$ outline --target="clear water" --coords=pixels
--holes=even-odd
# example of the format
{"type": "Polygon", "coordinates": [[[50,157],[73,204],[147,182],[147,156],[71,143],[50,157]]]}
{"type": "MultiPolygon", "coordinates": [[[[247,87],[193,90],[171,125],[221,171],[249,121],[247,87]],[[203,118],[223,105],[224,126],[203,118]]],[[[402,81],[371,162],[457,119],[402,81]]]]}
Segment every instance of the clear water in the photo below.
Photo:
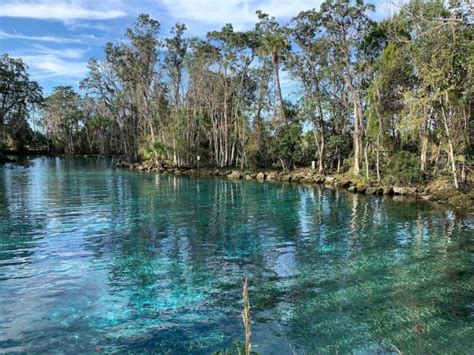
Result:
{"type": "Polygon", "coordinates": [[[472,217],[457,216],[449,210],[435,209],[426,204],[371,197],[302,186],[165,176],[114,170],[110,161],[96,158],[36,160],[33,168],[0,168],[0,352],[71,353],[120,352],[137,353],[204,354],[231,347],[234,339],[244,340],[241,319],[241,282],[249,277],[252,312],[253,349],[262,354],[367,353],[472,353],[474,348],[474,223],[472,217]]]}

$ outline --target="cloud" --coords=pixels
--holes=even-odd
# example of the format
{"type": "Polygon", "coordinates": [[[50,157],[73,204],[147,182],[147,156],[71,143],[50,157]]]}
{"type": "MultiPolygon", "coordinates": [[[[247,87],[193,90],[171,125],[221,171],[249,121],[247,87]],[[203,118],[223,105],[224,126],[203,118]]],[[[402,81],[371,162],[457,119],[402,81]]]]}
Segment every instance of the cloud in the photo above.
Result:
{"type": "Polygon", "coordinates": [[[214,26],[221,26],[227,23],[232,23],[236,29],[252,28],[257,20],[256,10],[261,10],[282,21],[287,20],[296,15],[301,11],[313,8],[318,8],[323,0],[295,0],[291,1],[267,0],[256,1],[248,0],[158,0],[159,2],[174,19],[179,20],[185,23],[196,22],[200,24],[214,26]]]}
{"type": "MultiPolygon", "coordinates": [[[[40,45],[34,45],[33,47],[21,52],[17,52],[16,56],[22,57],[22,56],[31,54],[38,55],[49,55],[58,57],[62,58],[75,59],[83,58],[88,49],[69,48],[65,48],[57,49],[47,47],[40,45]]],[[[12,52],[12,55],[15,56],[15,52],[12,52]]]]}
{"type": "Polygon", "coordinates": [[[58,77],[80,79],[86,75],[87,71],[87,61],[74,61],[66,60],[57,55],[51,54],[30,54],[28,55],[22,55],[21,58],[30,69],[33,79],[38,80],[44,80],[50,78],[58,77]]]}
{"type": "Polygon", "coordinates": [[[0,17],[33,18],[31,19],[51,20],[68,21],[80,19],[105,20],[118,18],[127,15],[124,11],[115,8],[111,8],[112,3],[105,1],[88,4],[80,1],[66,1],[58,2],[49,0],[37,1],[19,1],[17,0],[9,1],[8,0],[0,5],[0,17]]]}
{"type": "Polygon", "coordinates": [[[34,36],[26,35],[19,33],[11,33],[0,30],[0,39],[22,40],[33,41],[45,42],[60,43],[88,43],[92,41],[97,41],[100,39],[93,35],[80,35],[73,38],[69,37],[47,36],[34,36]]]}

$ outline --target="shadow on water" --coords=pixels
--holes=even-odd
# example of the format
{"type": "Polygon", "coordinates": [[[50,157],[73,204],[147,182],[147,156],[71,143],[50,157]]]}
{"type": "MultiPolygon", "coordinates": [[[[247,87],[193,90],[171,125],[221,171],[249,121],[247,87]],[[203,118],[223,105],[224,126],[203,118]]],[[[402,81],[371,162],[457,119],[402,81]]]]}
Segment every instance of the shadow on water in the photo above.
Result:
{"type": "Polygon", "coordinates": [[[253,350],[263,353],[408,352],[468,353],[473,347],[473,222],[471,218],[457,216],[448,210],[435,210],[425,203],[405,202],[303,186],[152,175],[112,169],[111,161],[101,158],[63,159],[37,159],[31,168],[0,168],[0,351],[114,352],[205,353],[232,346],[233,338],[243,339],[241,319],[241,282],[248,276],[252,316],[253,350]]]}

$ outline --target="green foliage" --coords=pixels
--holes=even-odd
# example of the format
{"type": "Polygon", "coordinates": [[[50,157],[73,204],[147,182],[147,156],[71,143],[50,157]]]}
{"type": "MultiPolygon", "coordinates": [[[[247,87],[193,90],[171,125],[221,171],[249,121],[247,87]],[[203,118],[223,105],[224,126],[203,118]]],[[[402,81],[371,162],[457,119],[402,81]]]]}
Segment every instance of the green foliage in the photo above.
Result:
{"type": "Polygon", "coordinates": [[[79,141],[76,137],[80,130],[80,126],[84,118],[82,108],[82,98],[73,90],[71,86],[58,86],[53,89],[53,94],[46,98],[45,103],[43,119],[43,123],[46,129],[47,135],[52,141],[57,151],[69,154],[75,154],[79,141]]]}
{"type": "Polygon", "coordinates": [[[155,140],[155,141],[147,145],[140,150],[141,153],[144,159],[148,160],[152,160],[156,162],[157,162],[163,157],[167,150],[167,147],[161,142],[157,140],[155,140]]]}
{"type": "Polygon", "coordinates": [[[302,142],[302,124],[296,107],[287,104],[287,123],[277,128],[271,142],[270,147],[268,147],[274,167],[285,170],[293,169],[303,158],[304,154],[302,142]]]}
{"type": "Polygon", "coordinates": [[[43,102],[42,91],[38,83],[31,80],[27,71],[27,67],[21,59],[16,59],[11,57],[7,54],[0,55],[0,149],[7,138],[13,143],[13,148],[22,149],[26,144],[31,143],[33,136],[28,120],[33,112],[41,107],[43,102]]]}
{"type": "MultiPolygon", "coordinates": [[[[412,0],[403,5],[399,13],[380,22],[374,22],[369,14],[373,7],[361,0],[325,0],[320,8],[301,12],[286,26],[270,15],[258,10],[254,31],[239,31],[231,23],[207,34],[206,38],[187,38],[185,25],[177,22],[168,37],[160,38],[160,23],[146,14],[140,15],[134,25],[126,30],[124,40],[105,45],[104,60],[90,59],[88,76],[80,84],[86,94],[83,98],[63,86],[48,99],[42,123],[58,150],[73,153],[85,152],[118,153],[133,161],[141,158],[165,161],[181,166],[194,166],[197,154],[207,163],[222,167],[291,169],[297,166],[308,166],[313,159],[322,162],[320,170],[330,174],[341,168],[362,172],[370,179],[391,175],[394,181],[420,181],[424,178],[449,172],[454,178],[469,170],[472,163],[472,102],[474,83],[472,65],[474,61],[472,11],[462,2],[446,2],[439,0],[412,0]],[[281,70],[298,83],[291,89],[291,106],[282,93],[290,95],[280,83],[281,70]],[[423,173],[416,169],[416,160],[423,173]]],[[[23,63],[4,56],[2,60],[0,90],[15,109],[0,108],[0,125],[11,130],[1,136],[4,141],[28,142],[33,136],[26,118],[41,102],[39,87],[29,80],[23,63]]]]}
{"type": "Polygon", "coordinates": [[[410,184],[423,183],[426,177],[420,169],[419,156],[416,154],[405,151],[400,151],[383,160],[385,163],[383,169],[386,173],[384,179],[384,183],[388,185],[401,184],[410,184]]]}

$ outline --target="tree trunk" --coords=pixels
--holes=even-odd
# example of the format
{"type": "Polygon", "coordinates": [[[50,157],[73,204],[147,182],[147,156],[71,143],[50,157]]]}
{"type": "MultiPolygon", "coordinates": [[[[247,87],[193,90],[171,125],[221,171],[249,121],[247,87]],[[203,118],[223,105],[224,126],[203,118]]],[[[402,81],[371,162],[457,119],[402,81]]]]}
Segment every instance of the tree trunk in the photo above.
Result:
{"type": "MultiPolygon", "coordinates": [[[[455,158],[453,143],[451,137],[450,130],[448,125],[447,116],[444,107],[442,106],[443,121],[446,134],[447,137],[449,150],[448,153],[451,163],[451,168],[453,176],[453,180],[455,188],[458,189],[459,185],[457,176],[457,172],[455,158]]],[[[448,102],[448,99],[446,94],[446,102],[448,102]]]]}
{"type": "Polygon", "coordinates": [[[282,93],[281,88],[279,73],[279,56],[277,52],[272,53],[272,58],[274,73],[274,78],[275,76],[277,94],[280,102],[280,117],[284,124],[287,124],[286,120],[286,116],[283,97],[282,93]]]}
{"type": "Polygon", "coordinates": [[[359,112],[358,103],[356,97],[354,97],[353,107],[354,113],[354,132],[353,136],[354,154],[354,163],[353,172],[355,176],[359,176],[360,172],[360,163],[359,161],[361,148],[360,145],[360,140],[361,132],[360,134],[359,116],[359,112]]]}
{"type": "Polygon", "coordinates": [[[428,130],[429,118],[430,114],[428,112],[428,108],[426,104],[424,107],[424,120],[421,132],[421,145],[420,166],[420,170],[425,173],[427,166],[427,160],[428,138],[428,130]]]}
{"type": "Polygon", "coordinates": [[[321,98],[319,94],[319,90],[318,89],[317,95],[317,99],[319,118],[320,133],[319,154],[319,161],[318,174],[324,174],[325,170],[324,167],[325,145],[324,119],[322,107],[321,102],[321,98]]]}

